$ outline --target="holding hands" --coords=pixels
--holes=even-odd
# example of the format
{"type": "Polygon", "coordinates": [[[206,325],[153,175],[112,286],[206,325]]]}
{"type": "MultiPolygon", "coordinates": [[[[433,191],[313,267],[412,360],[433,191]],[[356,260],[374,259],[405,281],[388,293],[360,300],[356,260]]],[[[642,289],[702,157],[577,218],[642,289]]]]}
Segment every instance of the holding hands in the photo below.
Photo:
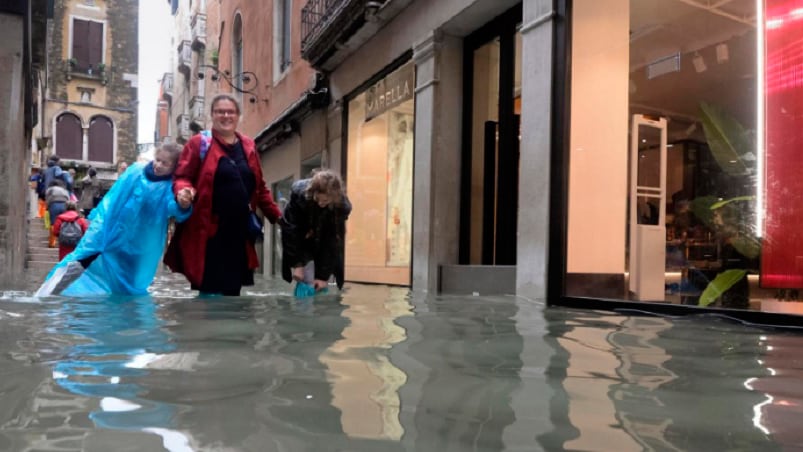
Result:
{"type": "Polygon", "coordinates": [[[177,201],[179,205],[182,209],[186,209],[190,207],[194,199],[195,193],[194,189],[187,187],[189,188],[184,188],[179,191],[176,197],[177,201]]]}

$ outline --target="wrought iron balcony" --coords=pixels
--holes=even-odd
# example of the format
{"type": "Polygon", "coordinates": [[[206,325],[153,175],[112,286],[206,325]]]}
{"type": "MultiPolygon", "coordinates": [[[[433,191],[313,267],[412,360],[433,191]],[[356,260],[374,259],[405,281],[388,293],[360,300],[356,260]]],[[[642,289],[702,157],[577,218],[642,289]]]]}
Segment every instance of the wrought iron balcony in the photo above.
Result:
{"type": "Polygon", "coordinates": [[[188,77],[192,69],[192,51],[191,46],[189,40],[184,40],[179,44],[178,51],[178,70],[185,74],[186,77],[188,77]]]}
{"type": "Polygon", "coordinates": [[[336,49],[337,42],[342,42],[364,25],[365,21],[366,4],[377,4],[381,6],[381,2],[366,2],[366,0],[308,0],[301,13],[301,56],[314,66],[318,66],[326,60],[336,49]]]}
{"type": "Polygon", "coordinates": [[[191,121],[192,121],[203,127],[205,122],[204,97],[200,96],[195,96],[190,99],[190,111],[191,121]]]}
{"type": "Polygon", "coordinates": [[[183,144],[191,136],[190,125],[190,114],[182,114],[177,116],[176,121],[176,141],[183,144]]]}
{"type": "Polygon", "coordinates": [[[74,58],[68,60],[64,60],[64,70],[66,80],[70,81],[74,77],[80,78],[86,80],[92,80],[99,81],[102,85],[106,85],[108,81],[108,69],[105,63],[96,63],[95,65],[81,64],[74,58]]]}
{"type": "Polygon", "coordinates": [[[164,74],[161,82],[161,86],[163,95],[166,99],[172,100],[173,94],[173,85],[174,77],[172,72],[164,74]]]}
{"type": "Polygon", "coordinates": [[[200,13],[196,13],[193,17],[191,25],[192,31],[192,50],[199,51],[205,48],[206,44],[206,14],[200,13]]]}

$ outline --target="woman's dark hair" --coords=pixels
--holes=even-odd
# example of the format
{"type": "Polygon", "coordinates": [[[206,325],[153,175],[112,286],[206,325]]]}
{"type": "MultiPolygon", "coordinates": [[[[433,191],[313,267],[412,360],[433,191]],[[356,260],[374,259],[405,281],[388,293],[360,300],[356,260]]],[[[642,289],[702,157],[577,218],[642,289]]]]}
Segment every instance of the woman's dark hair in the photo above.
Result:
{"type": "Polygon", "coordinates": [[[318,169],[313,171],[311,179],[306,191],[307,196],[311,198],[317,193],[326,194],[332,197],[332,201],[336,203],[340,202],[344,194],[344,189],[342,180],[339,174],[329,169],[318,169]]]}
{"type": "Polygon", "coordinates": [[[97,171],[93,168],[89,168],[88,173],[89,176],[91,177],[95,177],[97,173],[97,171]]]}
{"type": "Polygon", "coordinates": [[[229,94],[224,93],[216,95],[212,100],[210,108],[210,112],[213,113],[217,103],[221,101],[226,100],[232,102],[235,106],[238,115],[242,114],[241,113],[241,108],[239,103],[236,98],[229,94]]]}

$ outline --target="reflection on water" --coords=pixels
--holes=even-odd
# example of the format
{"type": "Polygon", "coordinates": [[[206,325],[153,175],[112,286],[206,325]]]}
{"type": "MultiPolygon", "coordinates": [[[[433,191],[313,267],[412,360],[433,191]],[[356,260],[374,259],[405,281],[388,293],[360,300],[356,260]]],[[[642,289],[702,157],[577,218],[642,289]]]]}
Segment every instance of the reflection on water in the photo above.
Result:
{"type": "Polygon", "coordinates": [[[0,295],[0,450],[343,451],[654,450],[778,450],[799,448],[803,442],[798,423],[803,392],[799,351],[803,337],[786,332],[762,331],[713,319],[634,317],[559,309],[515,297],[416,296],[401,288],[351,285],[347,291],[301,300],[290,297],[286,283],[266,280],[240,298],[196,298],[179,279],[163,274],[149,297],[94,299],[56,298],[37,301],[20,292],[0,295]]]}

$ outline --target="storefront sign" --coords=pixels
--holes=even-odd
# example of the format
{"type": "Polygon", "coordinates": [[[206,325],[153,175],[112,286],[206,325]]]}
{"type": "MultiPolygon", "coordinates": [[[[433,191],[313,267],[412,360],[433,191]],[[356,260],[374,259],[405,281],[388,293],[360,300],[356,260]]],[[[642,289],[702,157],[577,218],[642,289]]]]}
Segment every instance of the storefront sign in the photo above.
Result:
{"type": "Polygon", "coordinates": [[[412,99],[414,94],[414,64],[408,63],[392,73],[367,90],[366,95],[366,122],[377,116],[408,100],[412,99]]]}

